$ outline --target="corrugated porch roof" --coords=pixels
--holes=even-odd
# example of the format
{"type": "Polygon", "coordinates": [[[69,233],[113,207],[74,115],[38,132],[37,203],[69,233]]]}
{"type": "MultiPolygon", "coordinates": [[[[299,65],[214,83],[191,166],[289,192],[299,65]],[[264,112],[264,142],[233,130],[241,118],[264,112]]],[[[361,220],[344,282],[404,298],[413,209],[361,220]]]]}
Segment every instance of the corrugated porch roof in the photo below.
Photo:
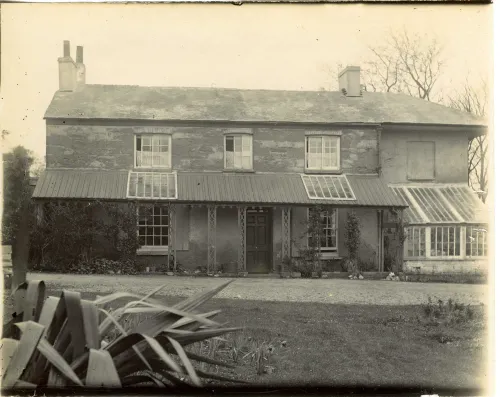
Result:
{"type": "MultiPolygon", "coordinates": [[[[348,175],[347,177],[357,200],[326,200],[309,198],[302,181],[300,174],[269,173],[265,174],[205,172],[196,173],[178,173],[177,178],[178,198],[170,201],[189,203],[240,203],[276,205],[281,204],[301,205],[324,204],[349,207],[354,206],[379,207],[406,207],[406,203],[394,193],[380,177],[367,175],[348,175]]],[[[84,199],[127,200],[127,189],[128,171],[80,170],[47,170],[41,175],[33,194],[33,199],[84,199]]]]}

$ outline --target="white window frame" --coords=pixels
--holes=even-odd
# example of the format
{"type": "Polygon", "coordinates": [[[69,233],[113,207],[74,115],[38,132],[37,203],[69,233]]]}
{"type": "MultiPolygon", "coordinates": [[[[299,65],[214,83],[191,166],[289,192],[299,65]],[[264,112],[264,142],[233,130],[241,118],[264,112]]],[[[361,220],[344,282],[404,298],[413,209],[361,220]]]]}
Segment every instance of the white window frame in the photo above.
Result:
{"type": "MultiPolygon", "coordinates": [[[[134,135],[134,168],[141,169],[172,169],[172,138],[171,134],[163,134],[139,133],[134,135]],[[141,164],[139,167],[137,160],[138,153],[137,146],[137,140],[140,136],[141,140],[141,150],[143,146],[142,138],[147,137],[152,138],[159,136],[164,138],[168,138],[168,165],[143,165],[141,160],[141,164]]],[[[142,157],[142,149],[141,151],[141,159],[142,157]]],[[[153,142],[151,145],[153,149],[153,142]]],[[[154,151],[150,152],[154,154],[154,151]]]]}
{"type": "MultiPolygon", "coordinates": [[[[159,204],[153,205],[139,205],[136,207],[137,223],[136,225],[137,229],[137,236],[139,240],[140,238],[139,227],[153,227],[167,228],[167,240],[170,245],[171,237],[169,234],[171,220],[169,211],[168,206],[159,204]],[[164,216],[162,211],[167,211],[168,223],[167,225],[159,224],[161,225],[141,225],[139,224],[140,214],[139,216],[140,207],[148,208],[152,208],[154,218],[154,211],[155,207],[161,208],[162,212],[160,216],[164,216]]],[[[169,245],[154,245],[141,245],[137,251],[138,253],[145,252],[164,251],[168,250],[169,245]]],[[[154,228],[153,230],[153,240],[154,238],[154,228]]],[[[164,235],[160,234],[160,238],[164,235]]]]}
{"type": "Polygon", "coordinates": [[[340,153],[341,137],[337,135],[310,135],[305,137],[305,170],[322,171],[339,171],[341,162],[340,157],[340,153]],[[321,138],[321,167],[309,167],[309,154],[308,150],[309,146],[309,138],[321,138]],[[324,166],[325,146],[325,139],[332,139],[336,140],[337,144],[336,148],[337,150],[337,164],[329,167],[324,166]]]}
{"type": "MultiPolygon", "coordinates": [[[[406,236],[404,251],[405,249],[405,258],[414,259],[420,259],[426,257],[427,249],[426,226],[410,226],[405,228],[405,232],[406,236]],[[408,255],[409,247],[409,235],[412,234],[414,238],[416,233],[418,237],[416,245],[418,248],[418,253],[420,253],[421,236],[420,231],[423,230],[424,232],[423,234],[424,250],[423,254],[413,255],[412,256],[408,255]]],[[[415,252],[415,242],[412,247],[412,251],[415,252]]]]}
{"type": "MultiPolygon", "coordinates": [[[[430,244],[429,249],[429,254],[430,258],[434,259],[447,258],[460,258],[462,253],[462,227],[459,225],[445,225],[447,226],[439,225],[433,225],[429,227],[429,240],[430,244]],[[432,243],[433,245],[432,236],[432,229],[436,229],[435,240],[435,246],[436,252],[439,241],[437,241],[438,229],[441,229],[441,236],[442,240],[441,243],[441,247],[443,247],[446,239],[447,240],[448,248],[450,243],[449,238],[450,234],[448,229],[453,228],[460,231],[460,236],[458,242],[456,238],[456,233],[455,236],[454,245],[456,246],[457,242],[460,244],[459,251],[458,249],[458,254],[454,255],[448,255],[450,254],[444,255],[432,254],[432,243]],[[443,238],[445,229],[447,232],[447,239],[443,238]]],[[[448,250],[449,253],[449,247],[448,250]]]]}
{"type": "Polygon", "coordinates": [[[487,258],[488,254],[484,255],[484,248],[481,255],[472,256],[467,254],[467,245],[470,245],[467,241],[467,230],[476,230],[475,234],[480,234],[482,240],[484,237],[484,247],[488,250],[489,248],[487,230],[485,226],[479,225],[450,224],[446,225],[438,224],[416,225],[410,225],[405,228],[405,232],[410,228],[425,228],[425,256],[408,256],[408,238],[405,239],[404,246],[404,260],[412,261],[423,260],[455,260],[459,259],[463,260],[467,259],[474,260],[478,259],[479,260],[487,258]],[[453,227],[460,230],[460,236],[459,240],[455,239],[456,242],[460,241],[460,251],[455,255],[431,255],[432,236],[431,229],[434,228],[449,228],[453,227]]]}
{"type": "MultiPolygon", "coordinates": [[[[229,170],[242,170],[244,171],[253,170],[253,135],[246,133],[231,133],[229,134],[225,134],[223,138],[224,142],[224,169],[229,170]],[[226,154],[227,154],[226,146],[227,138],[234,138],[237,137],[242,137],[242,146],[241,157],[244,153],[243,148],[243,139],[247,136],[250,140],[250,168],[238,167],[227,167],[227,158],[226,154]]],[[[234,148],[234,140],[233,142],[233,150],[234,148]]],[[[233,153],[237,153],[234,150],[233,153]]],[[[234,158],[233,161],[234,163],[234,158]]]]}
{"type": "Polygon", "coordinates": [[[484,255],[485,247],[488,252],[488,231],[483,227],[470,225],[465,227],[465,254],[466,258],[486,258],[488,254],[484,255]],[[472,255],[472,248],[475,243],[477,248],[478,255],[472,255]],[[483,253],[479,254],[479,240],[482,244],[482,252],[483,253]],[[470,230],[471,237],[475,239],[474,240],[466,239],[470,230]],[[467,247],[470,247],[470,254],[467,254],[467,247]]]}
{"type": "MultiPolygon", "coordinates": [[[[338,216],[338,212],[337,208],[333,208],[329,211],[332,211],[332,215],[331,213],[332,219],[331,217],[332,220],[334,216],[334,221],[336,229],[335,232],[335,247],[320,247],[320,251],[324,254],[337,254],[338,252],[338,243],[339,231],[338,216]]],[[[310,213],[311,209],[307,207],[307,219],[309,223],[309,221],[310,213]]],[[[308,232],[307,239],[307,245],[309,248],[309,240],[310,236],[308,232]]],[[[323,233],[325,233],[327,229],[323,228],[323,233]]],[[[330,230],[334,230],[332,229],[330,228],[330,230]]]]}

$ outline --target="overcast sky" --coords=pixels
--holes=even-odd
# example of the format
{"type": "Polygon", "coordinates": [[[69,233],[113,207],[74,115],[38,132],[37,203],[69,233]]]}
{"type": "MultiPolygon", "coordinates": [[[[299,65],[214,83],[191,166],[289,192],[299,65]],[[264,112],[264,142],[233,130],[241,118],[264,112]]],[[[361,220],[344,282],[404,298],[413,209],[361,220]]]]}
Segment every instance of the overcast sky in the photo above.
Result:
{"type": "Polygon", "coordinates": [[[299,90],[317,90],[321,88],[336,88],[337,63],[359,65],[367,57],[369,45],[381,43],[389,30],[399,30],[405,25],[410,34],[430,32],[444,45],[447,64],[438,88],[445,93],[462,82],[469,73],[473,81],[479,75],[487,76],[492,66],[492,6],[437,5],[432,6],[396,5],[246,5],[241,6],[208,4],[130,5],[75,4],[2,4],[1,67],[1,129],[11,133],[3,146],[5,151],[20,143],[41,157],[45,156],[45,126],[43,115],[58,87],[58,57],[62,56],[63,40],[71,40],[71,54],[75,59],[76,45],[83,45],[88,83],[166,86],[199,86],[299,90]]]}

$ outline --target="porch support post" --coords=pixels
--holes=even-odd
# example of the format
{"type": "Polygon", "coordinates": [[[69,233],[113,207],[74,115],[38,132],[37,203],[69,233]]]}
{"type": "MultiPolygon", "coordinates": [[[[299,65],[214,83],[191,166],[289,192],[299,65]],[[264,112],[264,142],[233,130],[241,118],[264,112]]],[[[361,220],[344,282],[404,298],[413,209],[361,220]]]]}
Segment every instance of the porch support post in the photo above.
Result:
{"type": "Polygon", "coordinates": [[[238,271],[246,271],[246,218],[247,206],[238,206],[238,222],[239,238],[238,261],[238,271]]]}
{"type": "Polygon", "coordinates": [[[404,210],[401,209],[397,210],[397,221],[398,225],[399,233],[396,233],[396,238],[398,239],[397,243],[397,247],[398,251],[397,254],[398,262],[397,267],[398,265],[398,272],[399,272],[403,271],[404,263],[404,240],[403,242],[401,241],[402,237],[401,232],[404,236],[405,231],[404,228],[404,224],[403,211],[404,210]]]}
{"type": "Polygon", "coordinates": [[[215,273],[216,257],[216,205],[209,205],[208,208],[208,244],[207,267],[207,274],[215,273]]]}
{"type": "Polygon", "coordinates": [[[290,207],[283,207],[282,210],[282,251],[281,253],[282,263],[281,267],[283,267],[283,262],[286,258],[290,259],[290,242],[291,238],[290,229],[290,219],[291,211],[290,207]]]}
{"type": "Polygon", "coordinates": [[[170,265],[170,258],[173,258],[173,271],[176,271],[177,262],[176,259],[176,207],[173,203],[169,203],[168,208],[168,220],[169,218],[168,231],[169,240],[168,249],[168,253],[169,267],[170,265]]]}

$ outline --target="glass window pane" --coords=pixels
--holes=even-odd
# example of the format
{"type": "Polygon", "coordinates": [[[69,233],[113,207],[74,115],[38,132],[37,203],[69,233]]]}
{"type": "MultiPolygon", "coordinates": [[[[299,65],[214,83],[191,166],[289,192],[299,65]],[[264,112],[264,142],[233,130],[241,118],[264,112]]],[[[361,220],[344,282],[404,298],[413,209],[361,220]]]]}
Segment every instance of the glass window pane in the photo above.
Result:
{"type": "Polygon", "coordinates": [[[226,139],[226,152],[234,152],[234,138],[230,136],[227,136],[226,139]]]}
{"type": "Polygon", "coordinates": [[[153,151],[158,151],[158,148],[160,143],[160,139],[158,135],[154,135],[152,138],[152,143],[153,151]]]}
{"type": "Polygon", "coordinates": [[[168,175],[168,197],[171,198],[175,198],[176,194],[176,183],[175,176],[173,175],[168,175]]]}
{"type": "Polygon", "coordinates": [[[234,155],[234,168],[241,168],[242,166],[242,159],[241,152],[235,152],[234,155]]]}
{"type": "Polygon", "coordinates": [[[155,174],[153,178],[153,197],[155,198],[159,198],[160,196],[161,179],[161,175],[159,174],[155,174]]]}
{"type": "Polygon", "coordinates": [[[234,152],[230,151],[232,152],[226,152],[226,168],[233,168],[234,166],[234,152]]]}
{"type": "Polygon", "coordinates": [[[137,174],[133,173],[131,175],[130,173],[129,188],[129,196],[136,196],[137,192],[137,174]]]}
{"type": "Polygon", "coordinates": [[[251,157],[247,156],[243,156],[242,159],[242,168],[247,169],[251,169],[251,157]]]}
{"type": "Polygon", "coordinates": [[[161,218],[161,225],[164,226],[168,226],[168,215],[163,215],[161,218]]]}
{"type": "Polygon", "coordinates": [[[252,137],[248,135],[243,135],[242,138],[242,151],[245,152],[249,152],[251,151],[251,147],[252,137]]]}
{"type": "Polygon", "coordinates": [[[307,151],[308,153],[312,153],[321,154],[322,152],[322,141],[321,137],[308,137],[307,140],[307,151]]]}
{"type": "Polygon", "coordinates": [[[145,197],[145,179],[144,174],[138,174],[137,189],[137,197],[145,197]]]}
{"type": "Polygon", "coordinates": [[[241,153],[242,151],[242,137],[240,136],[235,136],[234,139],[234,151],[238,153],[241,153]]]}

